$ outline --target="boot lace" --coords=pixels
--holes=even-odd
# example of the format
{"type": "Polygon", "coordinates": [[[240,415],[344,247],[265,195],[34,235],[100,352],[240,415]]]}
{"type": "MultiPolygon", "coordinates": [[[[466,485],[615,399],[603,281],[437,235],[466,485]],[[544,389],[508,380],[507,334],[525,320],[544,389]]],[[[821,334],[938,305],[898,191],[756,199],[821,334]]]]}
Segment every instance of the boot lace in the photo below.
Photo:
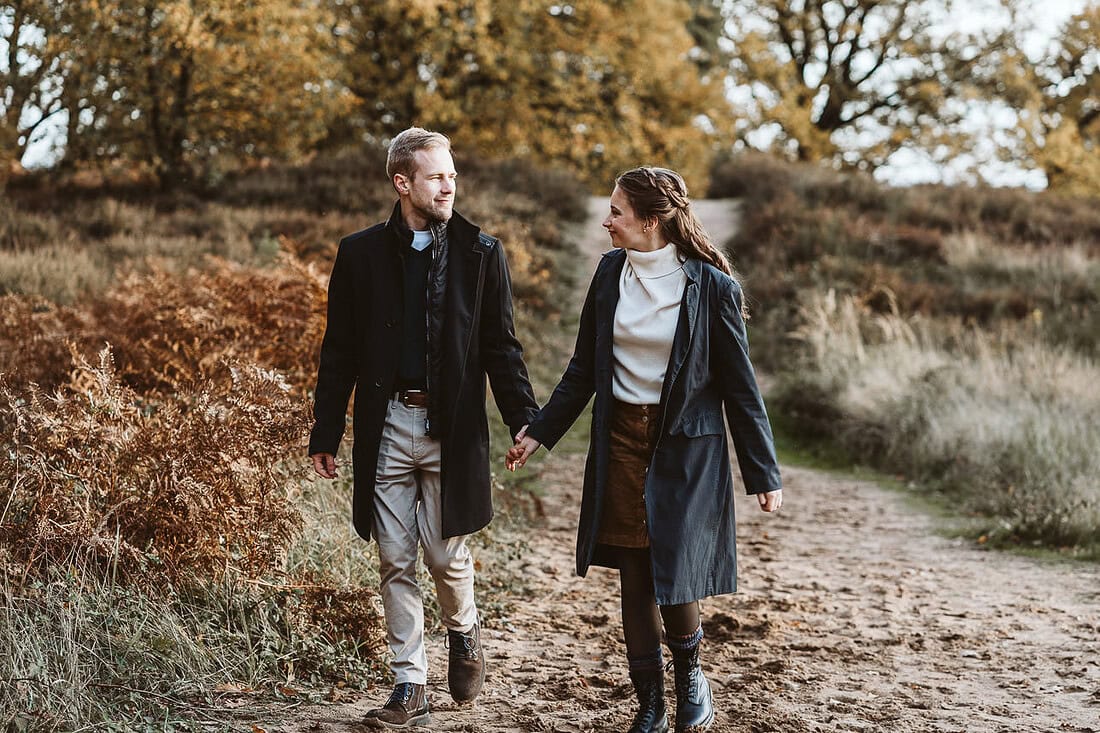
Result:
{"type": "Polygon", "coordinates": [[[479,646],[477,637],[475,633],[465,634],[455,631],[448,631],[447,645],[451,652],[451,656],[458,656],[472,660],[476,660],[479,646]]]}
{"type": "Polygon", "coordinates": [[[414,683],[400,683],[395,686],[387,703],[386,707],[398,706],[405,707],[414,694],[414,683]]]}
{"type": "Polygon", "coordinates": [[[663,713],[663,685],[659,680],[655,680],[650,683],[643,684],[636,688],[637,696],[639,703],[639,708],[634,718],[630,732],[651,730],[658,718],[663,713]]]}
{"type": "Polygon", "coordinates": [[[673,667],[676,693],[679,699],[694,699],[697,693],[699,686],[699,678],[701,669],[697,662],[683,665],[683,667],[679,668],[674,667],[674,661],[671,659],[666,668],[673,667]]]}

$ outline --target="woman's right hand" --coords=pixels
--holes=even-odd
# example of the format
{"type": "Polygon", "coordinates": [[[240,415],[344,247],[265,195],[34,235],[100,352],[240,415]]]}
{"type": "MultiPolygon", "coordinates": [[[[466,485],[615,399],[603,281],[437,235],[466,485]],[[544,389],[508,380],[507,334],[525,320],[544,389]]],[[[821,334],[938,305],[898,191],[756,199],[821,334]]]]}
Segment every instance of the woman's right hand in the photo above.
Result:
{"type": "Polygon", "coordinates": [[[782,489],[771,492],[756,494],[761,510],[765,512],[778,512],[782,504],[782,489]]]}

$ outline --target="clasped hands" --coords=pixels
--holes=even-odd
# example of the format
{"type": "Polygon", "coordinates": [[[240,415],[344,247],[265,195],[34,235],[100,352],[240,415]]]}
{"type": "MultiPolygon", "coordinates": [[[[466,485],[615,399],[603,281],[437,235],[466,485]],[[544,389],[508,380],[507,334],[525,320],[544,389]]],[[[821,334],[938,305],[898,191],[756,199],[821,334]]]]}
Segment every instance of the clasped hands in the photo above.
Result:
{"type": "Polygon", "coordinates": [[[524,425],[514,438],[514,445],[509,450],[505,458],[506,468],[513,472],[524,466],[528,459],[541,445],[539,441],[526,435],[528,425],[524,425]]]}
{"type": "MultiPolygon", "coordinates": [[[[505,458],[506,468],[513,472],[524,466],[528,459],[541,445],[539,441],[526,434],[528,425],[524,425],[515,437],[513,446],[509,450],[505,458]]],[[[762,512],[774,512],[779,510],[782,504],[782,489],[770,492],[755,494],[762,512]]]]}

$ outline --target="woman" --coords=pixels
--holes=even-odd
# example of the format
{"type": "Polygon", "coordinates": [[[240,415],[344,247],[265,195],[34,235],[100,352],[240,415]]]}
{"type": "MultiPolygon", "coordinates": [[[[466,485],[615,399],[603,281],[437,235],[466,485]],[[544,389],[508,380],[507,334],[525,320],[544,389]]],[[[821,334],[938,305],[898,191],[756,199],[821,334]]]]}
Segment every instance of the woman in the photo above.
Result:
{"type": "Polygon", "coordinates": [[[577,573],[583,577],[592,563],[620,570],[622,619],[630,673],[640,705],[630,733],[667,731],[661,639],[662,619],[675,670],[676,731],[705,730],[714,722],[713,695],[699,665],[700,620],[699,599],[736,590],[735,528],[731,470],[721,410],[725,408],[744,484],[765,512],[777,511],[783,500],[771,429],[749,359],[741,291],[724,256],[713,245],[692,210],[683,178],[668,169],[641,167],[618,177],[604,225],[615,248],[599,262],[583,307],[575,352],[560,382],[536,420],[518,436],[506,459],[510,470],[521,467],[540,444],[552,449],[595,394],[577,545],[577,573]]]}

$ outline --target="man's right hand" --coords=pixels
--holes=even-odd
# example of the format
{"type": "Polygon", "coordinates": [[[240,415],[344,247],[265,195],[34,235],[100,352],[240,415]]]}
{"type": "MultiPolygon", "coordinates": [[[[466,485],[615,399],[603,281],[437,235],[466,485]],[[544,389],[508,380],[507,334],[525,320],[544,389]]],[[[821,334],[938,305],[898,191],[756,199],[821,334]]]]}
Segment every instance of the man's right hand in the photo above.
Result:
{"type": "Polygon", "coordinates": [[[314,471],[323,478],[330,479],[335,479],[337,475],[337,465],[335,461],[335,457],[331,454],[325,453],[318,453],[311,456],[314,471]]]}

